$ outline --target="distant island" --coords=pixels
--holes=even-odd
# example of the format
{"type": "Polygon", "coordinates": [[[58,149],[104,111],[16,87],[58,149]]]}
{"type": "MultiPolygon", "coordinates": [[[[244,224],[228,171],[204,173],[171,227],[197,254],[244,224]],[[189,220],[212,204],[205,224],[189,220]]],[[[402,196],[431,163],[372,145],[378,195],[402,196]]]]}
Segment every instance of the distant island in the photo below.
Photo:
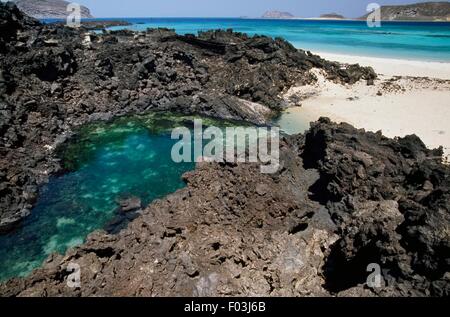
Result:
{"type": "MultiPolygon", "coordinates": [[[[439,2],[430,2],[418,3],[403,5],[389,5],[381,6],[381,20],[386,21],[450,21],[450,2],[443,1],[439,2]]],[[[271,10],[264,13],[261,18],[270,19],[297,19],[298,17],[289,12],[285,12],[276,10],[271,10]]],[[[316,18],[305,18],[308,19],[320,19],[349,20],[366,20],[370,13],[368,13],[358,18],[347,18],[340,14],[334,12],[332,13],[325,13],[316,18]]]]}
{"type": "MultiPolygon", "coordinates": [[[[67,6],[71,3],[66,1],[60,0],[18,0],[14,1],[18,8],[24,12],[28,15],[38,19],[53,18],[62,19],[66,19],[70,12],[67,11],[67,6]]],[[[93,18],[88,8],[84,6],[81,6],[81,18],[93,18]]]]}
{"type": "Polygon", "coordinates": [[[347,19],[344,16],[336,13],[329,13],[327,14],[323,14],[319,17],[322,19],[347,19]]]}
{"type": "Polygon", "coordinates": [[[271,19],[291,19],[296,17],[292,14],[288,12],[285,12],[273,10],[274,11],[266,11],[262,16],[262,18],[271,19]]]}
{"type": "MultiPolygon", "coordinates": [[[[427,2],[423,3],[419,3],[406,5],[381,6],[381,19],[384,21],[406,21],[410,20],[417,21],[450,21],[450,2],[427,2]]],[[[369,13],[358,19],[364,20],[368,18],[369,13]]]]}

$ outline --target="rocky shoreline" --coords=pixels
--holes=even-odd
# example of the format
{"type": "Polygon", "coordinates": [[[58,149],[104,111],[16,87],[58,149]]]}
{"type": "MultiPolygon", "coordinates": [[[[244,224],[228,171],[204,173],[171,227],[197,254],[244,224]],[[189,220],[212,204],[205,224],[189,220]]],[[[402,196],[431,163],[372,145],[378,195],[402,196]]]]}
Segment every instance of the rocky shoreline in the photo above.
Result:
{"type": "MultiPolygon", "coordinates": [[[[81,22],[80,20],[80,28],[81,28],[87,31],[88,30],[105,30],[105,32],[107,28],[118,26],[127,26],[131,25],[131,23],[126,21],[120,20],[100,20],[86,21],[82,20],[81,22]]],[[[61,27],[65,27],[66,22],[52,22],[51,24],[54,26],[61,27]]]]}
{"type": "MultiPolygon", "coordinates": [[[[281,153],[282,169],[275,175],[260,174],[258,165],[203,163],[185,176],[188,187],[150,205],[125,229],[113,236],[101,231],[92,234],[84,245],[72,249],[65,255],[54,255],[28,278],[12,280],[0,285],[0,296],[165,296],[169,295],[208,296],[264,295],[269,296],[449,296],[449,196],[449,167],[441,163],[442,149],[428,151],[418,137],[391,139],[321,118],[306,134],[283,138],[281,153]],[[383,270],[384,287],[372,289],[365,285],[366,269],[369,263],[378,263],[383,270]],[[67,264],[77,262],[83,271],[81,288],[67,288],[67,264]]],[[[329,80],[350,84],[365,79],[369,85],[377,76],[371,68],[334,63],[293,47],[284,40],[224,31],[213,31],[181,36],[166,28],[137,33],[128,31],[107,32],[99,35],[56,25],[44,25],[23,15],[13,4],[0,4],[0,152],[0,232],[8,232],[29,214],[37,198],[38,186],[62,170],[55,149],[69,137],[74,129],[86,123],[126,115],[160,111],[171,111],[263,125],[291,102],[280,97],[292,86],[307,85],[316,81],[312,69],[323,69],[329,80]]]]}
{"type": "Polygon", "coordinates": [[[58,159],[53,155],[55,147],[65,140],[75,126],[97,120],[107,120],[117,116],[155,111],[171,111],[187,114],[200,114],[217,118],[247,121],[257,124],[265,124],[272,113],[282,109],[285,102],[278,96],[293,84],[306,84],[315,80],[307,71],[314,67],[325,69],[332,80],[352,83],[362,78],[370,80],[376,76],[372,69],[352,65],[346,69],[335,63],[328,62],[318,57],[296,49],[281,39],[273,40],[266,37],[251,37],[230,31],[205,32],[197,36],[178,36],[172,30],[156,29],[141,33],[121,31],[100,35],[55,24],[42,25],[38,21],[23,15],[12,3],[0,5],[1,52],[0,65],[1,118],[0,129],[2,136],[0,146],[1,154],[0,186],[2,193],[0,221],[0,232],[8,231],[24,217],[28,215],[36,197],[37,186],[60,169],[58,159]]]}
{"type": "Polygon", "coordinates": [[[155,201],[124,229],[114,235],[101,231],[93,232],[83,245],[70,250],[64,255],[54,255],[28,278],[11,280],[0,285],[0,295],[5,296],[449,296],[448,267],[449,167],[442,165],[436,157],[439,151],[428,151],[416,136],[393,140],[374,133],[368,133],[345,124],[336,125],[325,119],[320,119],[305,136],[284,137],[281,144],[281,171],[272,175],[260,174],[259,164],[234,164],[200,163],[195,170],[184,175],[187,187],[163,199],[155,201]],[[383,276],[381,288],[371,288],[366,284],[367,266],[371,263],[380,264],[383,276]],[[79,264],[81,271],[81,285],[77,288],[69,288],[66,281],[71,273],[66,270],[70,263],[79,264]]]}

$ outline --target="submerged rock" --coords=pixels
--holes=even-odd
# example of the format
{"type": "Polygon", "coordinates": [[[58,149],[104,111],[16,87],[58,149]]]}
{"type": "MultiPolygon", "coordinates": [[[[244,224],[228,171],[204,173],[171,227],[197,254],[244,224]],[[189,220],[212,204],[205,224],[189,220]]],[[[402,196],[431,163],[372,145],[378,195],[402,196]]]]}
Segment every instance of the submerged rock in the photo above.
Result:
{"type": "Polygon", "coordinates": [[[142,206],[141,199],[137,197],[129,197],[131,198],[120,200],[119,203],[121,211],[125,213],[138,210],[142,208],[142,206]]]}

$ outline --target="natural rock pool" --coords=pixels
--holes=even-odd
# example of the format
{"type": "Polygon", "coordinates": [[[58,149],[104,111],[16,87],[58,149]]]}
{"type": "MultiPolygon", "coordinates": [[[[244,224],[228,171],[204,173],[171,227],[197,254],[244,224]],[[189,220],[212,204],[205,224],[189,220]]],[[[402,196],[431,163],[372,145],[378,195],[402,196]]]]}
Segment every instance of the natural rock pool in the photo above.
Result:
{"type": "Polygon", "coordinates": [[[82,244],[87,235],[97,229],[105,228],[118,214],[119,200],[130,197],[140,197],[143,207],[155,199],[163,197],[183,187],[184,183],[181,177],[184,172],[194,169],[195,163],[176,163],[171,160],[171,148],[179,140],[172,140],[170,134],[173,127],[192,125],[192,117],[168,115],[146,115],[148,116],[121,118],[112,122],[91,124],[79,130],[76,137],[58,151],[68,172],[60,176],[55,176],[41,188],[39,198],[31,214],[18,229],[8,235],[0,236],[0,280],[4,280],[17,276],[25,276],[40,265],[53,252],[64,253],[68,248],[82,244]]]}

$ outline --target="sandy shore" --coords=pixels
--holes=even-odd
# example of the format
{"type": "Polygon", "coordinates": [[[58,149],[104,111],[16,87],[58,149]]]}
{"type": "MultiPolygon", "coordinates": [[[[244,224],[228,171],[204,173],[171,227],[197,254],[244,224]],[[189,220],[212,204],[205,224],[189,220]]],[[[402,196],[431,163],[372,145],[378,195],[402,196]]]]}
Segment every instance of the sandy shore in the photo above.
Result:
{"type": "Polygon", "coordinates": [[[404,76],[414,76],[435,78],[446,79],[450,79],[450,63],[432,62],[409,60],[371,57],[334,54],[322,52],[312,52],[315,54],[319,55],[327,60],[336,61],[343,63],[348,63],[353,64],[358,63],[363,66],[371,66],[379,74],[387,76],[395,76],[399,75],[404,76]]]}
{"type": "Polygon", "coordinates": [[[301,106],[291,108],[284,113],[279,122],[282,129],[289,133],[295,133],[302,132],[309,127],[309,122],[317,120],[321,116],[325,116],[337,122],[347,122],[359,128],[363,128],[370,131],[382,131],[385,136],[392,137],[414,134],[418,135],[429,148],[436,148],[443,145],[446,159],[450,159],[450,80],[446,80],[427,78],[395,77],[391,76],[418,76],[450,79],[450,63],[442,63],[394,60],[379,58],[360,57],[323,54],[325,58],[337,61],[371,66],[381,75],[374,85],[369,86],[363,81],[352,86],[336,84],[325,79],[324,75],[318,71],[315,72],[319,79],[316,85],[307,87],[294,87],[284,96],[288,99],[294,95],[302,99],[301,106]]]}

